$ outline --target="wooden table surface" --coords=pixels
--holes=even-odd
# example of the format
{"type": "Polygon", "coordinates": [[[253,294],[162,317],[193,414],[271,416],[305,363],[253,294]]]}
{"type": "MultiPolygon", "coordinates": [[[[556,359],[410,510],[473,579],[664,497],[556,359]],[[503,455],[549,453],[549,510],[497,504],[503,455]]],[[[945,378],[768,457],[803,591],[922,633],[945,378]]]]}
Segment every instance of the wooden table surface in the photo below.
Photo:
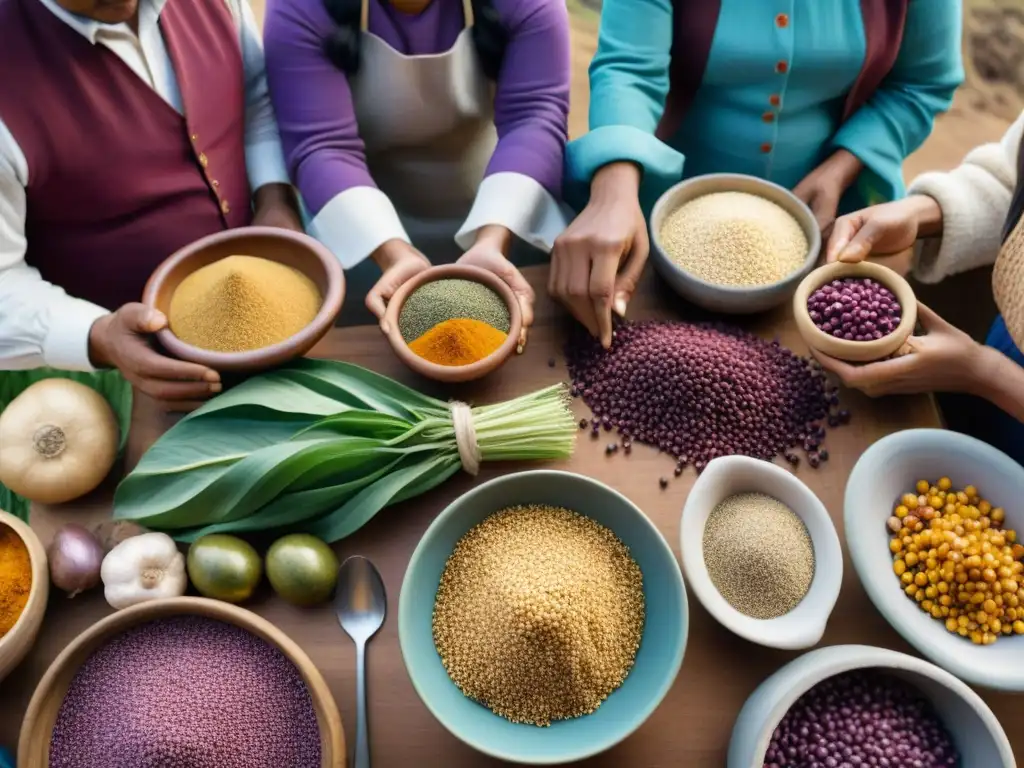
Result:
{"type": "MultiPolygon", "coordinates": [[[[400,585],[411,553],[431,520],[451,501],[475,483],[521,467],[490,466],[475,481],[463,474],[424,496],[381,512],[364,528],[335,546],[340,559],[358,553],[374,560],[388,589],[388,619],[368,649],[368,685],[372,759],[381,768],[479,768],[500,764],[463,745],[434,720],[415,693],[404,668],[398,643],[397,610],[400,585]]],[[[689,639],[681,672],[665,701],[640,730],[617,747],[582,764],[592,768],[722,768],[734,719],[746,698],[764,678],[798,654],[771,650],[745,642],[718,625],[691,595],[689,639]]],[[[854,413],[851,425],[830,432],[826,440],[832,459],[816,471],[803,462],[796,472],[826,504],[842,537],[842,504],[847,478],[860,453],[883,435],[906,428],[940,426],[939,416],[930,397],[896,398],[876,402],[844,390],[842,403],[854,413]]],[[[640,445],[629,455],[604,456],[605,439],[593,441],[583,432],[574,457],[557,467],[596,477],[628,496],[655,522],[678,556],[678,525],[682,507],[696,476],[691,468],[661,491],[658,478],[672,475],[672,460],[640,445]]],[[[264,592],[247,606],[277,624],[302,646],[326,678],[341,710],[349,743],[354,743],[355,692],[353,644],[339,627],[331,605],[301,611],[264,592]]],[[[17,670],[0,684],[0,744],[15,747],[21,718],[36,683],[57,654],[73,637],[110,612],[99,590],[68,601],[54,590],[36,647],[17,670]]],[[[538,290],[537,319],[526,351],[486,380],[447,391],[447,395],[480,403],[499,401],[566,378],[561,352],[567,319],[543,294],[544,274],[535,268],[526,271],[538,290]]],[[[845,555],[843,590],[821,645],[857,643],[913,652],[872,606],[845,555]]],[[[313,352],[318,356],[352,361],[433,392],[437,389],[402,368],[375,327],[336,329],[313,352]]],[[[35,508],[30,522],[47,543],[58,525],[68,522],[92,522],[110,514],[110,489],[66,508],[35,508]]],[[[169,423],[168,419],[139,398],[127,461],[130,467],[169,423]]],[[[630,309],[632,318],[679,317],[680,301],[648,278],[630,309]]],[[[785,307],[751,322],[748,327],[801,353],[807,352],[785,307]]],[[[1024,758],[1024,713],[1010,696],[982,692],[1010,736],[1016,754],[1024,758]]],[[[575,404],[581,416],[588,415],[582,403],[575,404]]]]}

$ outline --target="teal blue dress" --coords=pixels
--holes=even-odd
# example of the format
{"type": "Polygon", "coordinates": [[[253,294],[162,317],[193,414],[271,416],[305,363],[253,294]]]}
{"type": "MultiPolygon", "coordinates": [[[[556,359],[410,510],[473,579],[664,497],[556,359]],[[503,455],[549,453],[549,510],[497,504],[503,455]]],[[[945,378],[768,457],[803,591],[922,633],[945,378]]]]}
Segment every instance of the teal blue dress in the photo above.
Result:
{"type": "MultiPolygon", "coordinates": [[[[961,51],[962,8],[960,0],[910,0],[902,44],[893,70],[868,102],[842,124],[846,96],[862,70],[866,45],[860,0],[723,0],[702,84],[678,129],[664,143],[653,135],[664,110],[669,78],[673,0],[604,0],[598,48],[590,68],[590,133],[568,144],[566,155],[566,196],[577,208],[585,204],[594,172],[612,161],[632,161],[644,169],[641,198],[647,210],[665,189],[682,179],[717,171],[755,175],[791,189],[835,150],[845,148],[862,160],[867,168],[843,200],[840,213],[903,196],[902,162],[929,136],[935,115],[949,109],[954,91],[963,79],[961,51]],[[785,26],[776,22],[777,13],[788,16],[785,26]]],[[[675,0],[676,4],[702,0],[675,0]]]]}

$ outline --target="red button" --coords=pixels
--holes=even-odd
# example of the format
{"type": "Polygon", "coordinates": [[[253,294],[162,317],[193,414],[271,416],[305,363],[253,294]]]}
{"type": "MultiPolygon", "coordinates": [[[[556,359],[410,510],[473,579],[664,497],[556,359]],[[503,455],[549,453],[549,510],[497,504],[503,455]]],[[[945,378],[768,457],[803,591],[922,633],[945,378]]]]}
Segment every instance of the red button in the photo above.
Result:
{"type": "Polygon", "coordinates": [[[788,72],[789,66],[788,62],[781,60],[775,65],[776,72],[780,74],[784,74],[788,72]]]}
{"type": "Polygon", "coordinates": [[[770,96],[769,101],[771,105],[776,107],[780,106],[781,102],[781,98],[778,94],[774,94],[770,96]]]}
{"type": "Polygon", "coordinates": [[[789,26],[789,19],[788,15],[784,14],[778,14],[776,17],[776,23],[779,28],[785,28],[789,26]]]}
{"type": "Polygon", "coordinates": [[[770,112],[765,112],[762,116],[763,122],[767,123],[771,123],[774,121],[775,117],[774,113],[770,112]]]}
{"type": "Polygon", "coordinates": [[[766,154],[771,152],[773,148],[771,144],[765,143],[761,145],[761,151],[766,154]]]}

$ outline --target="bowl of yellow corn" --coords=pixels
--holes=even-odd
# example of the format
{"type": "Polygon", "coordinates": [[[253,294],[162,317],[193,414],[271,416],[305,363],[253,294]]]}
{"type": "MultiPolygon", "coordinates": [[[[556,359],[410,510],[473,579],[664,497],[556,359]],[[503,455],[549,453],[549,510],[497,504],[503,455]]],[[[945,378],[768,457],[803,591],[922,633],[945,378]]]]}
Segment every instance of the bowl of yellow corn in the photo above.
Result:
{"type": "Polygon", "coordinates": [[[851,473],[845,497],[844,526],[852,563],[870,599],[890,624],[925,656],[970,684],[1008,691],[1024,691],[1024,501],[1024,468],[1002,452],[974,438],[946,430],[916,429],[888,435],[865,451],[851,473]]]}

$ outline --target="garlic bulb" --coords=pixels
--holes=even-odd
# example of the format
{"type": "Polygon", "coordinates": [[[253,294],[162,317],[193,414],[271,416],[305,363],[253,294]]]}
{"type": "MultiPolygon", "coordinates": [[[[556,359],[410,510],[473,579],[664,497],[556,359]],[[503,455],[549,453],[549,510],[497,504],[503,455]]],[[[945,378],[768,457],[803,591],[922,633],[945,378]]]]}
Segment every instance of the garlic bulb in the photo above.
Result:
{"type": "Polygon", "coordinates": [[[125,540],[113,548],[103,559],[100,572],[106,600],[116,610],[147,601],[182,596],[188,587],[184,556],[180,553],[174,540],[164,533],[145,533],[125,540]]]}

